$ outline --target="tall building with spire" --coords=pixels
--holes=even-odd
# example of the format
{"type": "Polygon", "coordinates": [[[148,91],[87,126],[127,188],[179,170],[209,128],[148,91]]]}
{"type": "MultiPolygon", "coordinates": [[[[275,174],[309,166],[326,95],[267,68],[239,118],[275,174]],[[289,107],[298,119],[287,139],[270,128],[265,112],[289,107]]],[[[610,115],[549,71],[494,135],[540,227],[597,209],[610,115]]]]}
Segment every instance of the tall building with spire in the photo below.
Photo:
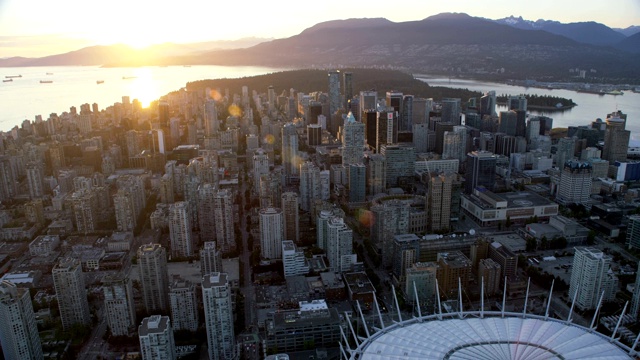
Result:
{"type": "Polygon", "coordinates": [[[43,353],[29,290],[25,288],[19,288],[13,283],[5,280],[0,285],[0,341],[5,359],[21,359],[36,360],[43,359],[43,353]]]}

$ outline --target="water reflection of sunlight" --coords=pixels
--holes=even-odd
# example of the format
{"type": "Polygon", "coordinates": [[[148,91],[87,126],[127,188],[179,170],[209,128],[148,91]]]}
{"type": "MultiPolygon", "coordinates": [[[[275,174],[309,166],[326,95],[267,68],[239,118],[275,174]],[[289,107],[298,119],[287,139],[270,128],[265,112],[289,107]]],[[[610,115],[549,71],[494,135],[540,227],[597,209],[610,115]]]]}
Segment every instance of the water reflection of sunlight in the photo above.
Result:
{"type": "Polygon", "coordinates": [[[136,77],[131,84],[130,89],[131,98],[138,99],[145,108],[149,106],[151,102],[159,98],[158,89],[154,80],[151,69],[147,68],[138,68],[133,71],[136,77]]]}

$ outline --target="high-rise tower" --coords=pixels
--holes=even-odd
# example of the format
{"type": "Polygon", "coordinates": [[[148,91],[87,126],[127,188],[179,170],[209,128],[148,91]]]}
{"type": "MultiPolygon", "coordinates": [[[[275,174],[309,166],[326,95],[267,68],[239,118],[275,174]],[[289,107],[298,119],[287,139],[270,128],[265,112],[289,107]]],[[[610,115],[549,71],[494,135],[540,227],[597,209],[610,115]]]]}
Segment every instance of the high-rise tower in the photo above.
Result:
{"type": "Polygon", "coordinates": [[[343,108],[348,109],[349,107],[349,102],[353,97],[353,81],[352,83],[353,76],[352,72],[344,72],[343,75],[343,79],[344,99],[344,103],[343,108]]]}
{"type": "Polygon", "coordinates": [[[141,356],[142,360],[172,360],[176,359],[176,353],[175,342],[170,320],[168,316],[154,315],[143,319],[138,329],[141,356]]]}
{"type": "Polygon", "coordinates": [[[234,228],[234,221],[233,198],[231,191],[228,189],[223,189],[216,192],[213,199],[214,203],[214,217],[216,233],[216,239],[223,253],[231,252],[236,249],[236,244],[234,228]]]}
{"type": "Polygon", "coordinates": [[[206,329],[207,333],[207,342],[209,354],[209,359],[214,360],[235,359],[235,343],[234,328],[230,285],[226,273],[221,273],[215,272],[203,275],[202,289],[206,329]]]}
{"type": "Polygon", "coordinates": [[[570,298],[575,298],[575,305],[582,310],[589,310],[595,308],[603,291],[604,295],[603,302],[614,300],[617,289],[618,280],[611,270],[611,258],[603,254],[603,252],[597,249],[588,247],[576,247],[573,264],[571,271],[571,276],[569,294],[570,298]]]}
{"type": "Polygon", "coordinates": [[[286,123],[282,129],[282,151],[281,156],[286,180],[288,184],[293,177],[297,177],[299,175],[298,162],[299,162],[298,155],[298,138],[296,128],[293,123],[286,123]]]}
{"type": "Polygon", "coordinates": [[[214,272],[218,272],[222,271],[221,256],[220,250],[218,248],[215,241],[209,241],[205,242],[203,247],[200,251],[201,270],[201,274],[206,274],[214,272]]]}
{"type": "Polygon", "coordinates": [[[286,192],[282,194],[282,207],[284,215],[284,240],[291,240],[295,242],[299,242],[299,202],[297,193],[293,192],[286,192]]]}
{"type": "Polygon", "coordinates": [[[196,288],[195,284],[178,276],[173,278],[170,285],[169,294],[171,309],[171,317],[174,330],[185,330],[193,332],[197,331],[198,327],[198,304],[196,298],[196,288]]]}
{"type": "Polygon", "coordinates": [[[13,283],[8,281],[3,281],[0,285],[0,341],[5,359],[21,359],[36,360],[43,359],[43,353],[30,295],[29,289],[19,288],[13,283]]]}
{"type": "Polygon", "coordinates": [[[483,186],[490,190],[494,189],[497,158],[493,153],[485,151],[475,151],[467,154],[467,161],[465,185],[465,193],[471,194],[476,186],[483,186]]]}
{"type": "Polygon", "coordinates": [[[281,259],[282,244],[281,244],[284,239],[284,222],[282,209],[270,207],[261,209],[259,213],[260,238],[261,250],[261,256],[266,259],[281,259]]]}
{"type": "Polygon", "coordinates": [[[56,264],[52,270],[53,281],[58,303],[62,325],[65,330],[69,330],[73,324],[90,325],[90,318],[89,307],[82,268],[79,260],[71,258],[63,258],[56,264]]]}
{"type": "Polygon", "coordinates": [[[193,239],[191,223],[191,219],[187,202],[182,201],[171,204],[169,211],[169,226],[171,245],[171,252],[174,257],[191,257],[193,254],[193,239]]]}
{"type": "Polygon", "coordinates": [[[102,279],[102,288],[104,297],[105,311],[110,332],[114,336],[128,336],[134,334],[136,323],[136,315],[132,283],[128,273],[120,273],[106,276],[102,279]]]}
{"type": "Polygon", "coordinates": [[[350,112],[345,120],[342,131],[342,164],[346,166],[362,162],[364,154],[365,142],[365,127],[364,123],[356,121],[352,113],[350,112]]]}
{"type": "Polygon", "coordinates": [[[152,243],[143,245],[138,249],[137,253],[140,277],[145,308],[148,313],[161,312],[167,312],[169,308],[168,297],[167,295],[169,287],[168,280],[166,251],[160,244],[155,244],[152,243]]]}
{"type": "Polygon", "coordinates": [[[623,162],[627,161],[627,155],[630,136],[630,131],[625,130],[626,120],[626,115],[625,115],[618,111],[608,115],[606,122],[606,126],[603,151],[602,152],[602,159],[608,160],[611,165],[616,161],[623,162]]]}
{"type": "Polygon", "coordinates": [[[329,108],[330,116],[333,116],[341,107],[340,82],[340,71],[330,71],[328,74],[328,82],[329,92],[328,90],[329,98],[329,108]]]}

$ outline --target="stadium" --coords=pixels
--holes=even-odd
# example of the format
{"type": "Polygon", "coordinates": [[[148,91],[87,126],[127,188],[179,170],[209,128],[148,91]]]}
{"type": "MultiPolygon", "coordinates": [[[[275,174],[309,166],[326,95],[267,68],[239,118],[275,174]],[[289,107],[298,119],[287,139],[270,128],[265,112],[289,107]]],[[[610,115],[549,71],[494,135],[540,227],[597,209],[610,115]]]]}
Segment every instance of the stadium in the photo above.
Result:
{"type": "MultiPolygon", "coordinates": [[[[439,313],[425,316],[421,315],[418,307],[418,315],[403,321],[396,299],[395,303],[398,321],[385,325],[376,300],[376,326],[364,326],[365,336],[357,336],[350,322],[347,332],[342,334],[341,353],[343,359],[373,360],[394,359],[494,360],[573,359],[637,359],[636,347],[639,337],[635,341],[631,349],[616,338],[618,326],[610,337],[596,331],[594,326],[600,307],[596,311],[590,328],[572,323],[570,311],[567,321],[549,317],[549,301],[545,315],[497,311],[485,311],[483,302],[480,311],[460,311],[443,314],[438,301],[439,313]]],[[[358,304],[360,320],[365,318],[358,304]]],[[[463,308],[460,298],[459,310],[463,308]]],[[[503,310],[506,301],[503,297],[503,310]]]]}

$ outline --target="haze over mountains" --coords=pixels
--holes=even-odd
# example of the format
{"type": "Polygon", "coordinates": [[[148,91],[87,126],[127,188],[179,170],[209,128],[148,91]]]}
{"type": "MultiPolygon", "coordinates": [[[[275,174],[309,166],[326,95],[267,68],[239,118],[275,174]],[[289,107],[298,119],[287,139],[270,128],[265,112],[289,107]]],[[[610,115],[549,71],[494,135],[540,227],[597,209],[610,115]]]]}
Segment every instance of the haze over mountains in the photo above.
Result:
{"type": "MultiPolygon", "coordinates": [[[[599,23],[589,22],[566,24],[548,20],[529,21],[513,17],[496,20],[472,17],[466,14],[444,13],[421,20],[395,23],[383,18],[338,20],[319,23],[292,37],[262,42],[253,46],[223,50],[208,50],[203,45],[191,44],[184,45],[166,44],[139,50],[118,46],[84,48],[74,52],[35,59],[13,58],[0,60],[0,66],[73,65],[135,66],[146,65],[242,65],[307,68],[312,67],[391,67],[420,72],[447,73],[510,78],[563,79],[575,76],[569,69],[586,70],[589,76],[599,81],[640,82],[640,32],[630,36],[599,23]]],[[[627,34],[634,29],[625,29],[627,34]]]]}

